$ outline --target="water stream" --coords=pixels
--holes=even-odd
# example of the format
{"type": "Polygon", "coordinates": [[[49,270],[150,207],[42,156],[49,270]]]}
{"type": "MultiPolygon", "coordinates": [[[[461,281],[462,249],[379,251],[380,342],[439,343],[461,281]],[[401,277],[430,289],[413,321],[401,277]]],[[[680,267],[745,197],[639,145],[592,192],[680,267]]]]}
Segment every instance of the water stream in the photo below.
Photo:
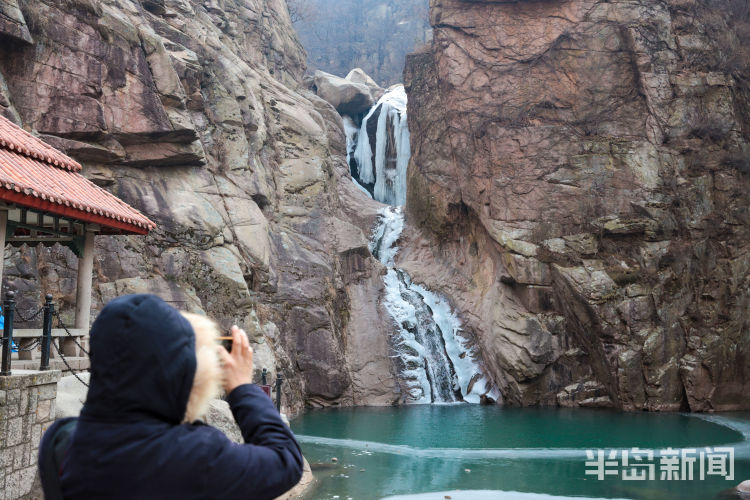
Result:
{"type": "Polygon", "coordinates": [[[370,250],[388,269],[384,278],[385,288],[384,304],[396,324],[395,348],[398,354],[402,381],[406,389],[406,402],[421,403],[446,403],[462,401],[478,404],[483,395],[496,400],[500,394],[491,388],[491,384],[475,360],[477,354],[466,346],[466,340],[461,336],[462,324],[445,298],[412,281],[408,273],[396,267],[394,261],[398,248],[397,243],[404,226],[404,216],[401,207],[387,207],[382,210],[370,244],[370,250]]]}

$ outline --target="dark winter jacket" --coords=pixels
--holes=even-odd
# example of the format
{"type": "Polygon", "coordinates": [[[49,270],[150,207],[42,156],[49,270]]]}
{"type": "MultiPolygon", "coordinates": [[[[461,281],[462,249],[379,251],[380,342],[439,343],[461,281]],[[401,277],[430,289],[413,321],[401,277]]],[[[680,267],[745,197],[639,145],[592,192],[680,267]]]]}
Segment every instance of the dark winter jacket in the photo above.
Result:
{"type": "MultiPolygon", "coordinates": [[[[113,300],[102,310],[91,329],[90,340],[91,375],[89,393],[58,474],[64,499],[271,499],[283,493],[295,485],[301,477],[303,461],[299,446],[267,396],[257,386],[248,384],[235,388],[227,398],[246,444],[233,443],[218,429],[198,423],[183,423],[194,382],[196,371],[196,335],[191,323],[174,308],[153,295],[130,295],[113,300]]],[[[45,463],[45,440],[54,435],[57,422],[47,433],[40,448],[40,464],[45,463]]]]}

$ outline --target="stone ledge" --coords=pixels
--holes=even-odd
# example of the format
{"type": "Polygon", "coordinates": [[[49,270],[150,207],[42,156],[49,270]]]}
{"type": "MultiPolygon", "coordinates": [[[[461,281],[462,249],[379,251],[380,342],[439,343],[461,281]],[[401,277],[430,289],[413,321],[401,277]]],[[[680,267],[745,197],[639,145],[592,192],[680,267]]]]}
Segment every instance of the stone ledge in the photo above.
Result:
{"type": "MultiPolygon", "coordinates": [[[[40,364],[40,360],[37,359],[33,360],[15,360],[11,363],[14,368],[12,371],[14,374],[18,371],[22,370],[31,371],[36,371],[40,364]]],[[[74,370],[78,371],[87,370],[90,368],[90,362],[88,357],[66,357],[67,364],[74,370]]],[[[65,372],[69,372],[68,368],[60,358],[50,358],[50,369],[65,372]]]]}
{"type": "Polygon", "coordinates": [[[0,390],[7,390],[41,385],[56,384],[59,380],[62,373],[58,370],[52,370],[46,371],[13,369],[10,376],[0,376],[0,390]]]}
{"type": "Polygon", "coordinates": [[[26,43],[33,44],[34,41],[30,33],[23,15],[18,5],[17,0],[0,0],[0,34],[7,36],[26,43]]]}

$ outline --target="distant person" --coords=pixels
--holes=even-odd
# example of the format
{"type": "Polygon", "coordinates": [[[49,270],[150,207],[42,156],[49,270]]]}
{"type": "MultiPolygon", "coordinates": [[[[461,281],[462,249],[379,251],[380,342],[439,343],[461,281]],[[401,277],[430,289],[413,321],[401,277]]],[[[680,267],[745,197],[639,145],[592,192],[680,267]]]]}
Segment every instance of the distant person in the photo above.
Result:
{"type": "MultiPolygon", "coordinates": [[[[4,331],[4,322],[5,324],[4,318],[5,320],[4,315],[2,312],[2,308],[0,305],[0,332],[4,331]]],[[[11,352],[18,352],[18,349],[16,343],[15,345],[15,341],[11,340],[11,352]]]]}
{"type": "Polygon", "coordinates": [[[253,353],[245,333],[236,327],[232,328],[233,345],[230,353],[216,343],[218,331],[214,322],[205,317],[179,312],[156,296],[143,294],[119,297],[104,307],[91,328],[90,337],[91,378],[87,399],[78,419],[60,419],[46,432],[40,447],[39,465],[46,500],[109,499],[271,499],[291,489],[301,478],[303,461],[299,445],[266,394],[251,382],[253,353]],[[216,395],[220,382],[246,444],[231,442],[220,430],[196,421],[207,411],[209,400],[216,395]]]}

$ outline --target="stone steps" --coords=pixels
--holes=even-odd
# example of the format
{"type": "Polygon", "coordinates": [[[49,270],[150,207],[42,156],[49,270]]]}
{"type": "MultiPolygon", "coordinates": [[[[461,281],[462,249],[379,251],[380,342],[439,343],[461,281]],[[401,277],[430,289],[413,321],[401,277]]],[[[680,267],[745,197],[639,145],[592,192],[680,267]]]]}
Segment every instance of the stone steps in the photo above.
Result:
{"type": "MultiPolygon", "coordinates": [[[[40,359],[30,360],[22,360],[14,359],[11,363],[11,370],[39,370],[40,359]]],[[[90,367],[90,361],[88,357],[66,357],[65,359],[70,367],[74,370],[88,370],[90,367]]],[[[59,358],[50,358],[50,370],[59,370],[65,373],[69,371],[62,360],[59,358]]]]}

